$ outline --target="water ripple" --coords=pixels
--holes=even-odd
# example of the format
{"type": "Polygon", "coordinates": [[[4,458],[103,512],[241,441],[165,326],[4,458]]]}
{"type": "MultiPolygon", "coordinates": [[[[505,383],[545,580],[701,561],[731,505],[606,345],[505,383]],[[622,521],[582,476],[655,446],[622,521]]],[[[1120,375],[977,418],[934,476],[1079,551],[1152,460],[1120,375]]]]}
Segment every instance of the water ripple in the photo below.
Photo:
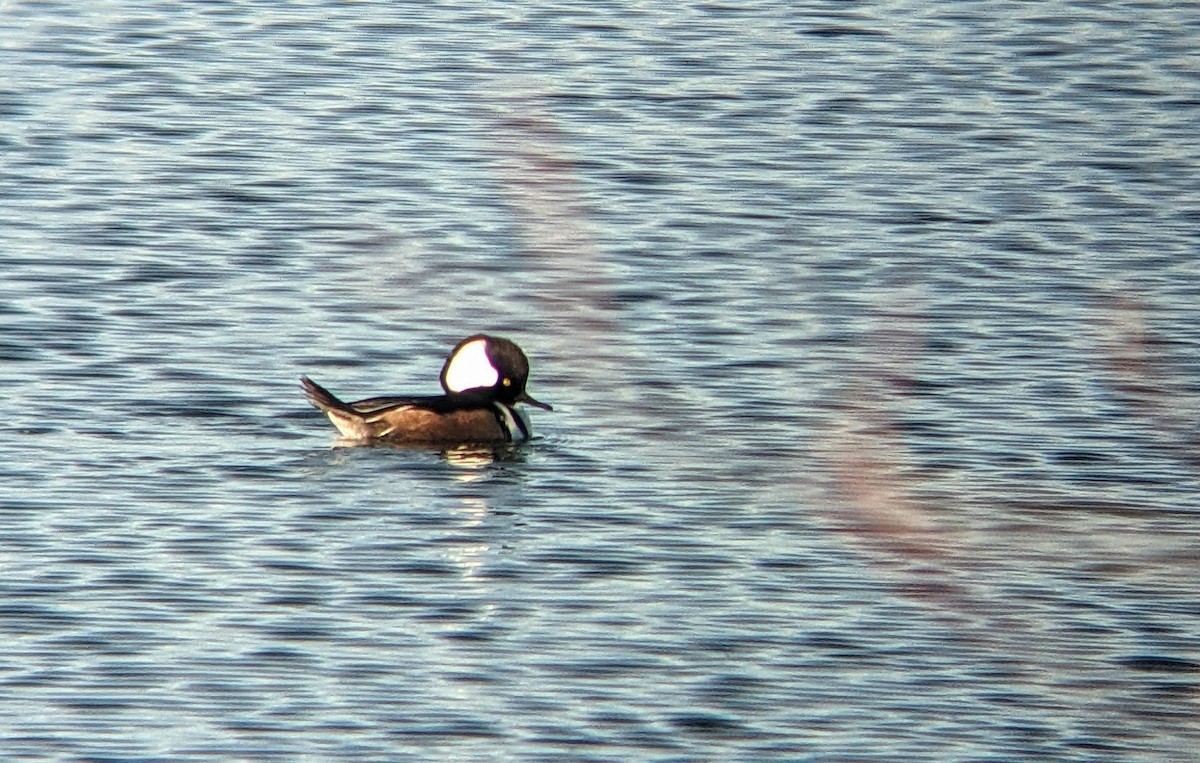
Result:
{"type": "Polygon", "coordinates": [[[428,6],[417,19],[390,5],[247,8],[146,2],[134,6],[9,3],[0,26],[8,78],[0,86],[1,383],[4,387],[0,683],[4,748],[13,759],[895,760],[1052,759],[1191,760],[1200,647],[1195,600],[1197,197],[1196,11],[1183,5],[904,4],[885,8],[781,4],[428,6]],[[532,389],[556,408],[532,414],[537,439],[511,450],[332,448],[334,431],[297,393],[302,372],[367,394],[435,392],[445,348],[478,329],[514,336],[533,358],[532,389]]]}

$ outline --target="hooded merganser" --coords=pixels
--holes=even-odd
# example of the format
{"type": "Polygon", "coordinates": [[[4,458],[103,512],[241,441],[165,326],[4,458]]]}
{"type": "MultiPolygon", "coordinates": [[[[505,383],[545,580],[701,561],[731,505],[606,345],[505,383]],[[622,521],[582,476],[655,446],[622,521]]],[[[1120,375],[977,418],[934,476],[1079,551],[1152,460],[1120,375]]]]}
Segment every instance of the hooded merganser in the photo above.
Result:
{"type": "Polygon", "coordinates": [[[529,371],[528,358],[513,341],[478,333],[459,342],[447,358],[439,377],[445,395],[414,397],[375,397],[347,404],[305,376],[300,379],[309,402],[326,414],[344,437],[362,441],[380,441],[394,443],[470,443],[513,442],[530,439],[530,427],[514,406],[519,402],[549,410],[553,407],[532,398],[525,390],[529,371]]]}

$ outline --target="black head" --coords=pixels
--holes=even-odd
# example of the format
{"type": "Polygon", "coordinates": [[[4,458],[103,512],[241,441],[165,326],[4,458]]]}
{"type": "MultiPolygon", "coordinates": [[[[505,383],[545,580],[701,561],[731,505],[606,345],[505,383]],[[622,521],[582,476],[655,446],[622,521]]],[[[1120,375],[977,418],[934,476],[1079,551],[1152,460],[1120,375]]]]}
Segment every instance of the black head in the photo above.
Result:
{"type": "Polygon", "coordinates": [[[551,406],[534,399],[525,391],[529,373],[528,359],[520,348],[510,340],[478,333],[459,342],[446,360],[440,375],[441,386],[448,393],[461,392],[471,389],[483,388],[492,389],[496,399],[509,404],[521,402],[552,411],[551,406]]]}

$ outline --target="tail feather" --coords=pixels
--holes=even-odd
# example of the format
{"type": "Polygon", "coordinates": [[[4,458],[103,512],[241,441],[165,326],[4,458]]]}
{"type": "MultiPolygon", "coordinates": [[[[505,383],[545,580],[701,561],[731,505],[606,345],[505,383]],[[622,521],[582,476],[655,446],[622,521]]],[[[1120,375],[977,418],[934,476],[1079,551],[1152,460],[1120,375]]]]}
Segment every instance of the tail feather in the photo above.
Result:
{"type": "Polygon", "coordinates": [[[352,407],[338,398],[332,393],[306,376],[302,376],[301,385],[308,400],[317,408],[327,413],[331,411],[352,414],[356,413],[352,407]]]}
{"type": "Polygon", "coordinates": [[[374,434],[371,424],[364,420],[363,414],[347,403],[341,400],[324,388],[307,377],[301,377],[301,384],[307,398],[314,406],[324,412],[343,436],[361,439],[371,438],[374,434]]]}

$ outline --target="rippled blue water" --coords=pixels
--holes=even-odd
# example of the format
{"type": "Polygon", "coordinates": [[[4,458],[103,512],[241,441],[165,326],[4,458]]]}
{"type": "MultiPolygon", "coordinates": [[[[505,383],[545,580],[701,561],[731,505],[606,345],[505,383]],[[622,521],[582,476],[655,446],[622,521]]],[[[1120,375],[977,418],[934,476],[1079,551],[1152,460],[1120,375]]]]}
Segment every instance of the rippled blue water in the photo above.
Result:
{"type": "Polygon", "coordinates": [[[0,4],[0,479],[0,744],[6,760],[1191,761],[1200,738],[1200,609],[1197,585],[1200,238],[1200,9],[1189,3],[425,3],[170,3],[135,2],[0,4]],[[538,441],[502,454],[331,447],[334,431],[297,391],[302,372],[349,396],[432,392],[447,348],[479,329],[514,337],[533,359],[532,392],[557,410],[532,413],[538,441]]]}

